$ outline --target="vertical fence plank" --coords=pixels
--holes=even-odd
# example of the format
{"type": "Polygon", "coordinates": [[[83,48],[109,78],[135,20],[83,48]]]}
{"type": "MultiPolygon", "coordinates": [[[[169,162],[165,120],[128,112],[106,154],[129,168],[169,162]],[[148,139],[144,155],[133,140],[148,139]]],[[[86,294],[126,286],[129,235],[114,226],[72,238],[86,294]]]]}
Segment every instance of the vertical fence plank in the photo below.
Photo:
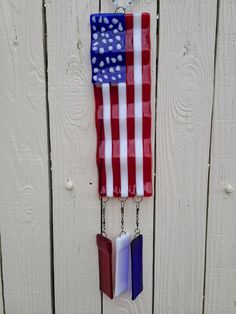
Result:
{"type": "Polygon", "coordinates": [[[87,313],[101,313],[101,306],[98,280],[97,253],[95,234],[100,231],[100,202],[97,196],[97,173],[95,160],[96,152],[96,140],[93,95],[90,70],[90,38],[89,15],[93,12],[99,12],[99,1],[92,0],[84,1],[76,0],[68,1],[46,1],[47,22],[48,70],[50,121],[52,157],[53,192],[54,247],[55,293],[56,314],[87,313]],[[73,189],[67,189],[67,179],[73,183],[73,189]]]}
{"type": "Polygon", "coordinates": [[[3,282],[2,273],[2,258],[1,243],[1,233],[0,235],[0,314],[4,314],[4,294],[2,282],[3,282]]]}
{"type": "Polygon", "coordinates": [[[43,45],[42,1],[18,0],[9,1],[3,0],[0,4],[0,45],[1,49],[0,70],[0,95],[1,100],[0,119],[0,140],[1,144],[0,165],[1,178],[0,183],[0,221],[4,286],[6,313],[22,314],[45,313],[51,313],[50,262],[49,211],[48,160],[45,88],[43,45]]]}
{"type": "Polygon", "coordinates": [[[216,66],[215,91],[215,98],[213,122],[213,130],[211,160],[211,169],[209,203],[208,238],[206,283],[205,304],[205,313],[210,314],[221,314],[223,313],[232,314],[236,313],[236,211],[235,207],[236,199],[235,191],[231,193],[229,184],[236,189],[236,92],[235,88],[236,82],[236,2],[233,0],[220,1],[217,43],[216,66]]]}
{"type": "Polygon", "coordinates": [[[176,0],[160,0],[159,65],[158,69],[157,142],[157,184],[156,195],[157,202],[156,211],[155,302],[155,313],[162,314],[185,314],[202,313],[202,300],[204,275],[205,235],[209,144],[213,90],[214,58],[216,13],[217,0],[192,0],[188,1],[176,0]]]}
{"type": "MultiPolygon", "coordinates": [[[[118,313],[143,313],[147,314],[152,312],[152,281],[153,275],[152,271],[153,255],[153,198],[148,199],[144,199],[140,206],[140,228],[144,238],[144,257],[143,261],[144,269],[144,289],[142,294],[134,301],[131,300],[130,292],[125,293],[111,301],[104,294],[103,301],[103,314],[118,313]]],[[[140,12],[149,12],[151,15],[151,40],[152,48],[151,61],[152,65],[151,69],[152,73],[152,124],[153,144],[154,142],[154,128],[155,106],[155,86],[156,82],[155,78],[156,74],[156,20],[157,4],[156,0],[146,0],[144,1],[136,1],[132,11],[137,13],[140,12]]],[[[113,241],[114,249],[115,251],[115,240],[120,232],[120,221],[121,217],[120,212],[120,204],[118,200],[109,200],[107,207],[107,234],[113,241]]],[[[127,230],[133,238],[135,226],[135,211],[136,213],[135,204],[132,200],[127,200],[125,203],[125,230],[127,230]]],[[[102,12],[114,12],[114,8],[111,3],[111,1],[105,1],[101,0],[101,8],[102,12]]],[[[113,264],[115,266],[115,260],[113,264]]],[[[155,156],[153,156],[154,161],[155,156]]]]}
{"type": "MultiPolygon", "coordinates": [[[[0,314],[4,314],[3,307],[3,296],[1,291],[0,296],[0,314]]],[[[2,289],[2,283],[0,282],[0,289],[2,289]]],[[[1,274],[0,276],[0,280],[1,280],[1,274]]]]}

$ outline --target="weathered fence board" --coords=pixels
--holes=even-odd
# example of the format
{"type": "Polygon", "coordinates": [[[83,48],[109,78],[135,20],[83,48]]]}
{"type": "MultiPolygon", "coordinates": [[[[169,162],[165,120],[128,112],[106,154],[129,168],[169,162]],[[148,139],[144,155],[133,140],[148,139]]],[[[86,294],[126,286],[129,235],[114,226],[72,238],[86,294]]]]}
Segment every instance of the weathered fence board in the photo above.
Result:
{"type": "Polygon", "coordinates": [[[214,57],[217,0],[192,0],[188,1],[174,0],[160,0],[159,62],[158,73],[157,114],[157,162],[156,215],[155,298],[155,313],[162,314],[185,314],[202,313],[203,286],[204,276],[205,237],[207,197],[208,163],[211,116],[213,92],[214,57]]]}
{"type": "MultiPolygon", "coordinates": [[[[144,238],[144,257],[143,261],[144,269],[144,289],[142,294],[134,301],[131,300],[130,292],[125,293],[111,301],[110,299],[105,296],[103,298],[103,314],[117,313],[146,313],[144,314],[152,313],[152,298],[153,274],[152,270],[153,256],[153,198],[143,200],[140,206],[140,228],[144,238]]],[[[152,108],[153,120],[152,124],[153,144],[155,134],[154,130],[155,104],[155,90],[156,82],[155,78],[156,74],[156,26],[157,0],[147,0],[143,1],[136,1],[132,12],[149,12],[151,15],[151,35],[152,53],[151,58],[152,68],[152,108]]],[[[112,239],[114,244],[116,239],[120,232],[120,221],[121,217],[120,210],[120,202],[117,200],[111,200],[107,206],[107,228],[109,237],[112,239]]],[[[134,235],[136,211],[135,204],[132,200],[127,200],[125,203],[125,230],[130,233],[131,239],[134,235]]],[[[111,1],[101,1],[101,8],[102,12],[114,12],[114,8],[111,4],[111,1]]],[[[153,157],[153,162],[155,159],[155,154],[153,157]]]]}
{"type": "Polygon", "coordinates": [[[0,314],[4,314],[4,294],[2,282],[3,282],[2,273],[2,262],[1,247],[1,234],[0,236],[0,314]]]}
{"type": "Polygon", "coordinates": [[[97,251],[95,236],[100,230],[100,204],[97,194],[97,173],[95,160],[96,150],[96,136],[94,122],[93,92],[91,87],[90,60],[90,37],[89,16],[91,12],[98,12],[99,2],[94,0],[86,1],[74,0],[70,1],[46,1],[47,22],[48,62],[48,75],[51,141],[52,155],[53,197],[54,243],[55,300],[56,314],[87,313],[101,313],[101,301],[98,280],[97,251]],[[73,189],[69,191],[66,187],[67,180],[73,181],[73,189]]]}
{"type": "Polygon", "coordinates": [[[236,199],[235,192],[230,193],[230,185],[235,188],[236,184],[236,94],[235,86],[236,82],[236,2],[233,0],[220,1],[217,43],[215,89],[215,97],[213,121],[213,132],[211,162],[210,190],[209,199],[208,247],[207,252],[207,266],[206,279],[205,310],[205,314],[221,314],[223,313],[232,314],[236,313],[236,207],[235,209],[236,199]]]}
{"type": "Polygon", "coordinates": [[[0,95],[1,103],[0,126],[0,140],[1,144],[0,165],[1,178],[0,183],[0,222],[2,249],[3,273],[6,313],[15,314],[51,313],[50,260],[49,211],[48,157],[44,65],[43,40],[42,1],[18,0],[7,1],[3,0],[0,4],[0,45],[1,49],[0,70],[0,95]]]}
{"type": "MultiPolygon", "coordinates": [[[[3,301],[3,296],[1,292],[0,297],[0,314],[4,314],[3,301]]],[[[0,282],[0,288],[2,288],[2,284],[0,282]]]]}

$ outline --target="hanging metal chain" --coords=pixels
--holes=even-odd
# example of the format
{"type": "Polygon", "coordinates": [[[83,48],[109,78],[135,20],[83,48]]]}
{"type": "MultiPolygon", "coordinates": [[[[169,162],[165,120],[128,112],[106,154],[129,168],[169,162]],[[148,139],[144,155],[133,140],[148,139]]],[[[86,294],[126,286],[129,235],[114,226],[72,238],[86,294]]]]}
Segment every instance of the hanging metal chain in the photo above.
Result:
{"type": "Polygon", "coordinates": [[[136,223],[135,236],[138,236],[140,234],[139,223],[139,212],[140,208],[139,207],[139,203],[136,203],[136,223]]]}
{"type": "Polygon", "coordinates": [[[126,199],[124,200],[122,199],[120,200],[121,204],[121,231],[119,235],[119,236],[123,236],[121,235],[126,234],[125,230],[124,229],[124,204],[126,200],[126,199]]]}
{"type": "Polygon", "coordinates": [[[102,198],[102,234],[106,237],[107,237],[106,232],[106,204],[109,199],[106,199],[102,198]]]}
{"type": "Polygon", "coordinates": [[[139,219],[140,203],[142,202],[143,198],[141,197],[142,198],[138,201],[134,200],[136,199],[134,197],[133,200],[136,204],[136,225],[135,232],[135,236],[136,238],[139,234],[140,235],[139,223],[139,219]]]}
{"type": "Polygon", "coordinates": [[[126,0],[124,5],[123,6],[120,4],[120,0],[112,0],[112,3],[113,5],[116,9],[116,13],[117,11],[117,10],[122,9],[124,12],[133,4],[134,0],[126,0]]]}

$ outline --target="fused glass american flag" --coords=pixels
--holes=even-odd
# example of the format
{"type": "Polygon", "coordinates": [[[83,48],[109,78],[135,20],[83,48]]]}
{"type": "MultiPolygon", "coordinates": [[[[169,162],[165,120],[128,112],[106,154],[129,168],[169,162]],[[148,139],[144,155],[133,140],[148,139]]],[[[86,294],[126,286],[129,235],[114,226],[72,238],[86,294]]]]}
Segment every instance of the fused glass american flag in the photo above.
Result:
{"type": "Polygon", "coordinates": [[[110,13],[103,14],[92,14],[90,18],[91,28],[91,50],[92,82],[94,86],[97,139],[97,161],[99,180],[99,196],[118,197],[152,196],[152,162],[151,139],[151,85],[150,62],[150,17],[149,13],[132,14],[110,13]]]}

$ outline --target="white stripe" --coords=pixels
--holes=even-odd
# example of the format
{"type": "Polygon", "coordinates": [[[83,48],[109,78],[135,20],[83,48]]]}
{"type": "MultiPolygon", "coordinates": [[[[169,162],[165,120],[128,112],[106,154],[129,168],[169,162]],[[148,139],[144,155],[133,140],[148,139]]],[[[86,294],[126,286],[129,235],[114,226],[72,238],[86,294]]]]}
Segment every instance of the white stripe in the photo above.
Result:
{"type": "Polygon", "coordinates": [[[111,123],[111,112],[110,91],[110,87],[108,83],[104,83],[103,85],[102,83],[103,106],[103,120],[104,126],[105,148],[105,158],[106,180],[106,184],[107,196],[109,197],[113,197],[113,180],[112,159],[112,144],[111,123]]]}
{"type": "Polygon", "coordinates": [[[133,17],[134,21],[133,22],[133,35],[134,57],[134,102],[135,124],[135,145],[136,167],[136,194],[142,196],[143,196],[144,192],[143,175],[143,150],[142,127],[142,37],[141,18],[141,14],[134,14],[133,17]]]}
{"type": "Polygon", "coordinates": [[[127,111],[126,90],[126,83],[119,83],[118,86],[119,109],[119,119],[120,141],[120,162],[121,184],[121,197],[127,197],[128,195],[128,179],[127,152],[127,111]]]}

